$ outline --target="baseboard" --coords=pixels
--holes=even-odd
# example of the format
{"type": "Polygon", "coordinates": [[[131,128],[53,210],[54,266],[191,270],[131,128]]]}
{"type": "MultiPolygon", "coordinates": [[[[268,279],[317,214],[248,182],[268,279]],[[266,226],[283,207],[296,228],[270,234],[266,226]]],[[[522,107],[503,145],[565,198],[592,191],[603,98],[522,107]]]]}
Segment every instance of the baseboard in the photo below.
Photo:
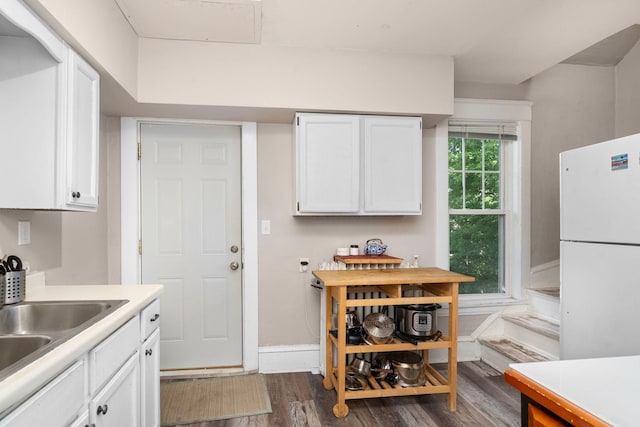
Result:
{"type": "MultiPolygon", "coordinates": [[[[273,346],[259,348],[259,373],[276,373],[309,372],[316,374],[320,373],[319,361],[320,353],[320,346],[315,344],[309,345],[273,346]]],[[[480,360],[480,347],[476,340],[471,337],[460,337],[458,341],[458,361],[475,361],[480,360]]],[[[447,361],[447,349],[434,349],[429,351],[430,363],[443,363],[447,361]]]]}
{"type": "Polygon", "coordinates": [[[560,287],[560,260],[555,260],[550,262],[533,267],[530,272],[530,288],[560,287]]]}
{"type": "Polygon", "coordinates": [[[309,344],[305,345],[275,346],[263,347],[259,347],[259,373],[277,373],[300,372],[306,372],[319,373],[319,358],[320,348],[319,344],[309,344]]]}

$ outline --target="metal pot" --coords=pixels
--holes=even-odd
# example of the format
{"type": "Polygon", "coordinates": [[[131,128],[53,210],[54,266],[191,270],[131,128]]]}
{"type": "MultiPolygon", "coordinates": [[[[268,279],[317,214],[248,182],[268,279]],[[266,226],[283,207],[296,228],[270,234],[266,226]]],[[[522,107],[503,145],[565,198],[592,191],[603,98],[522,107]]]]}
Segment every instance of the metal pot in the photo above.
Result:
{"type": "Polygon", "coordinates": [[[438,304],[413,304],[415,305],[396,306],[396,327],[401,333],[410,337],[414,337],[428,339],[436,335],[438,331],[437,324],[437,309],[442,307],[438,304]]]}
{"type": "Polygon", "coordinates": [[[350,367],[353,371],[365,376],[369,376],[371,373],[371,364],[370,362],[359,357],[354,357],[350,365],[350,367]]]}
{"type": "Polygon", "coordinates": [[[355,328],[360,326],[360,324],[359,320],[357,316],[357,312],[354,310],[346,312],[346,322],[347,328],[355,328]]]}
{"type": "Polygon", "coordinates": [[[388,357],[390,358],[394,371],[397,376],[397,383],[403,387],[413,387],[425,385],[427,380],[425,371],[423,358],[419,354],[409,351],[404,351],[398,352],[389,353],[388,357]]]}
{"type": "Polygon", "coordinates": [[[378,344],[387,344],[392,338],[395,328],[393,320],[383,313],[377,313],[373,312],[366,316],[363,322],[362,329],[362,334],[366,343],[371,345],[378,344]]]}

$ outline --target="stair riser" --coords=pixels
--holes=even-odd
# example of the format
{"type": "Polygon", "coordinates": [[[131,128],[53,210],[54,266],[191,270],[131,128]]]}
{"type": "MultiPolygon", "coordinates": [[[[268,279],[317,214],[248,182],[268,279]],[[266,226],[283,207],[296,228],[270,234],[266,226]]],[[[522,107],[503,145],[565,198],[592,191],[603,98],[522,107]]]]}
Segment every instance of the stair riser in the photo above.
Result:
{"type": "Polygon", "coordinates": [[[507,321],[504,321],[504,335],[512,338],[520,342],[526,343],[529,346],[539,350],[544,353],[545,353],[554,358],[559,358],[559,341],[523,327],[507,321]]]}
{"type": "Polygon", "coordinates": [[[535,292],[530,292],[529,297],[530,311],[539,314],[544,317],[554,320],[559,323],[560,321],[560,303],[559,299],[553,298],[545,295],[541,295],[535,292]]]}
{"type": "Polygon", "coordinates": [[[509,368],[509,364],[514,363],[514,361],[508,358],[501,353],[496,351],[495,350],[484,345],[481,345],[481,360],[488,364],[497,370],[503,372],[509,368]]]}

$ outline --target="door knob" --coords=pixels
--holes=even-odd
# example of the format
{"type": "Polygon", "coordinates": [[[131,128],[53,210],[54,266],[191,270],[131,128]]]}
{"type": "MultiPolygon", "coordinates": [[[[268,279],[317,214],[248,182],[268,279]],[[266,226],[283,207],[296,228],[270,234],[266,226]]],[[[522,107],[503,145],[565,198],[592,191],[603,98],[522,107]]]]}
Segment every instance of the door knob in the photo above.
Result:
{"type": "Polygon", "coordinates": [[[239,263],[234,261],[230,263],[230,269],[233,270],[237,270],[239,267],[239,263]]]}

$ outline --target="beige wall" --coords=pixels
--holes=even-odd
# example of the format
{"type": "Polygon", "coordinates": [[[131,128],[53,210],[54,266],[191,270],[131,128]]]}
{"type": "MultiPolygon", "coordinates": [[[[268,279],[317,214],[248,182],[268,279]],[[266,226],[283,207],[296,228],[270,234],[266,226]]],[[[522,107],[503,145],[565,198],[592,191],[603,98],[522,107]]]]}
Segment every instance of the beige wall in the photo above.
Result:
{"type": "Polygon", "coordinates": [[[114,0],[25,0],[29,5],[42,17],[76,50],[84,57],[98,67],[104,80],[104,72],[109,73],[130,95],[135,96],[137,91],[138,45],[138,37],[125,18],[114,0]]]}
{"type": "MultiPolygon", "coordinates": [[[[492,85],[456,83],[455,97],[524,100],[532,101],[531,186],[531,267],[537,266],[559,259],[559,152],[609,139],[614,136],[614,120],[615,78],[614,67],[598,67],[560,64],[545,71],[520,85],[492,85]]],[[[633,86],[628,82],[622,82],[626,87],[633,86]]],[[[634,92],[640,98],[640,88],[634,92]]]]}
{"type": "Polygon", "coordinates": [[[296,48],[258,45],[177,41],[152,39],[141,39],[139,53],[138,102],[154,103],[282,108],[295,110],[379,112],[414,115],[434,114],[443,117],[453,112],[453,58],[445,56],[296,48]]]}
{"type": "Polygon", "coordinates": [[[615,133],[616,137],[620,137],[640,132],[640,43],[638,43],[625,57],[616,68],[615,112],[616,110],[615,123],[615,133]]]}
{"type": "Polygon", "coordinates": [[[424,265],[434,265],[434,220],[433,203],[434,193],[433,160],[434,129],[426,129],[423,136],[423,198],[424,212],[422,216],[391,217],[293,217],[293,189],[294,171],[292,158],[294,137],[292,125],[258,124],[258,196],[259,220],[271,220],[271,235],[259,235],[259,317],[260,321],[259,346],[317,343],[319,330],[319,292],[309,286],[311,275],[297,272],[299,257],[309,257],[312,269],[323,260],[330,260],[336,248],[356,244],[362,246],[367,239],[377,236],[389,245],[388,254],[410,260],[416,253],[424,265]]]}
{"type": "Polygon", "coordinates": [[[528,88],[527,99],[533,101],[532,120],[531,225],[531,265],[535,266],[559,259],[559,217],[560,213],[559,198],[559,153],[566,150],[611,139],[614,135],[614,68],[571,65],[558,65],[531,79],[528,88]]]}

